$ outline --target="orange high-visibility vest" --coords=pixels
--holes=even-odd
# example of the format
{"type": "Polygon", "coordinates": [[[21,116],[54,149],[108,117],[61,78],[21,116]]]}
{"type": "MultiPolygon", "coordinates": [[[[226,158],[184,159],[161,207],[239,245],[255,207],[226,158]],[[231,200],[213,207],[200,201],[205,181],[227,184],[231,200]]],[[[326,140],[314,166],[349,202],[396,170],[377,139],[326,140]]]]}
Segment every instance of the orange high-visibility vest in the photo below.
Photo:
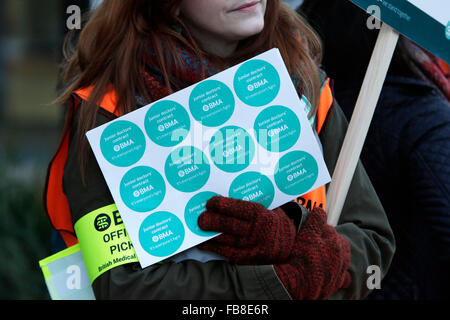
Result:
{"type": "MultiPolygon", "coordinates": [[[[70,126],[66,131],[55,155],[49,165],[44,194],[44,206],[51,223],[54,229],[59,232],[65,243],[69,247],[78,243],[74,230],[67,198],[63,190],[63,175],[69,147],[70,126]]],[[[316,117],[317,128],[317,132],[320,133],[333,103],[333,98],[331,89],[328,81],[322,90],[318,109],[316,117]]],[[[326,210],[326,197],[325,186],[322,186],[294,200],[309,209],[319,206],[326,210]]],[[[104,96],[99,106],[110,113],[119,116],[117,109],[117,95],[111,87],[104,96]]],[[[87,101],[92,91],[93,87],[88,87],[76,91],[75,94],[80,99],[87,101]]]]}

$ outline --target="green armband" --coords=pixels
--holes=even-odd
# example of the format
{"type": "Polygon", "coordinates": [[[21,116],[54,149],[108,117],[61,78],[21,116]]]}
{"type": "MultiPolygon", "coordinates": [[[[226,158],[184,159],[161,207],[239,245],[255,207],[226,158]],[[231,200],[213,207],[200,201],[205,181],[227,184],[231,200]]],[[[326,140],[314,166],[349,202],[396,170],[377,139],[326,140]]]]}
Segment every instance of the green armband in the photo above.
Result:
{"type": "Polygon", "coordinates": [[[105,272],[113,268],[127,263],[138,262],[137,256],[119,213],[115,204],[113,204],[96,210],[87,214],[77,221],[74,227],[81,249],[81,250],[91,284],[93,283],[95,279],[105,272]]]}

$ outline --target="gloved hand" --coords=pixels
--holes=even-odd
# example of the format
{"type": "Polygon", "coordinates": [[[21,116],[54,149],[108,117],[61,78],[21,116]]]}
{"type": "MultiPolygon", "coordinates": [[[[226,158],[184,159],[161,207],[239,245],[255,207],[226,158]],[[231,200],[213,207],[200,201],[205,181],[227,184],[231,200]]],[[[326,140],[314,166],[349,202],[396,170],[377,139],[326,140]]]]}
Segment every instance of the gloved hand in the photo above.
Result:
{"type": "Polygon", "coordinates": [[[296,228],[293,222],[280,207],[273,210],[267,210],[262,204],[220,196],[214,196],[206,204],[206,211],[201,214],[198,219],[198,225],[204,230],[221,232],[222,234],[198,246],[199,249],[212,251],[238,264],[271,264],[285,262],[291,253],[296,236],[296,228]]]}
{"type": "Polygon", "coordinates": [[[295,245],[287,262],[274,265],[275,270],[283,284],[294,299],[325,299],[341,288],[347,288],[351,282],[351,278],[348,269],[351,257],[349,242],[340,235],[337,232],[333,227],[327,224],[327,216],[324,210],[316,206],[310,214],[301,230],[298,234],[295,241],[295,245]]]}

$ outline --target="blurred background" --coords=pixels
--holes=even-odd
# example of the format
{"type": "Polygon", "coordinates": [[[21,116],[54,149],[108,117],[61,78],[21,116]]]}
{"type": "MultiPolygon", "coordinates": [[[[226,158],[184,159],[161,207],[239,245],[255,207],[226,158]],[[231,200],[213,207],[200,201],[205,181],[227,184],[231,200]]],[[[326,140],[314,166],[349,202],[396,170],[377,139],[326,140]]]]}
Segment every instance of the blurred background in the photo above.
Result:
{"type": "Polygon", "coordinates": [[[59,68],[62,57],[62,42],[67,31],[66,22],[70,14],[65,13],[69,5],[78,5],[84,13],[93,4],[88,0],[0,0],[0,222],[0,250],[2,257],[0,267],[0,299],[50,299],[38,261],[54,253],[51,241],[51,228],[42,206],[42,196],[47,167],[57,145],[64,115],[63,106],[52,104],[57,95],[57,88],[59,68]]]}

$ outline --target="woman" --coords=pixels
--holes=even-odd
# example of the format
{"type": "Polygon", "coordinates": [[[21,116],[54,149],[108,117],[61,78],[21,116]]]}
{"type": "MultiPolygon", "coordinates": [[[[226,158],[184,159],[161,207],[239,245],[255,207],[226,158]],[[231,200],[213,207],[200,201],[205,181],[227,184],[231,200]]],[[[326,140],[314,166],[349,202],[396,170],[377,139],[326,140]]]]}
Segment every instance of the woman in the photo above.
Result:
{"type": "MultiPolygon", "coordinates": [[[[346,128],[344,117],[338,106],[333,102],[327,78],[318,68],[320,57],[320,44],[313,31],[279,0],[266,1],[220,0],[182,0],[160,1],[136,0],[106,0],[93,14],[81,34],[75,53],[68,58],[65,76],[68,87],[58,100],[69,105],[64,138],[49,172],[47,191],[47,209],[53,224],[69,245],[77,242],[71,224],[93,211],[112,204],[113,200],[83,134],[90,129],[199,81],[223,69],[274,47],[279,49],[297,87],[300,97],[303,93],[313,105],[310,116],[314,119],[329,170],[333,171],[346,128]],[[64,205],[70,211],[69,222],[62,215],[64,205]],[[106,104],[108,110],[97,106],[106,104]]],[[[208,201],[205,212],[198,219],[202,229],[223,232],[221,236],[198,247],[221,254],[226,260],[199,261],[190,259],[153,265],[142,270],[137,263],[126,264],[103,273],[92,283],[97,298],[159,299],[315,299],[338,298],[362,298],[368,294],[366,269],[370,265],[378,265],[384,274],[388,268],[394,249],[394,240],[383,210],[363,169],[359,164],[338,227],[332,228],[326,224],[325,201],[325,187],[295,200],[313,210],[304,220],[306,209],[293,202],[271,211],[256,203],[216,196],[208,201]]]]}

